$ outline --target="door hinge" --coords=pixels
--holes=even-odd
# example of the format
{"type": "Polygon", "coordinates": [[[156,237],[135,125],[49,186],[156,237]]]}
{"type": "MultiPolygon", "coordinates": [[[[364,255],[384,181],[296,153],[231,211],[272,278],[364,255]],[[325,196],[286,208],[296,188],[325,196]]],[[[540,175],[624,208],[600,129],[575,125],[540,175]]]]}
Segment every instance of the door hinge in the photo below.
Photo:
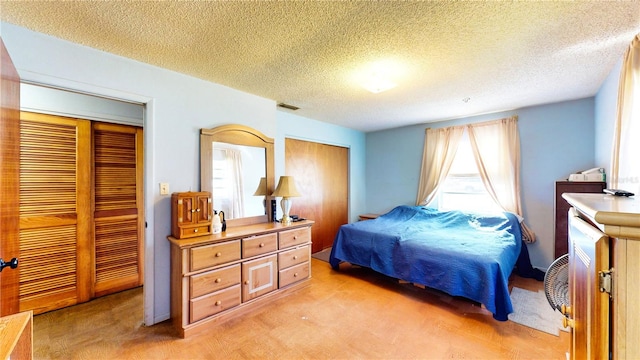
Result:
{"type": "Polygon", "coordinates": [[[599,284],[600,292],[604,292],[608,293],[611,298],[612,295],[613,281],[611,276],[613,269],[608,270],[600,271],[599,270],[598,276],[599,274],[599,284]]]}

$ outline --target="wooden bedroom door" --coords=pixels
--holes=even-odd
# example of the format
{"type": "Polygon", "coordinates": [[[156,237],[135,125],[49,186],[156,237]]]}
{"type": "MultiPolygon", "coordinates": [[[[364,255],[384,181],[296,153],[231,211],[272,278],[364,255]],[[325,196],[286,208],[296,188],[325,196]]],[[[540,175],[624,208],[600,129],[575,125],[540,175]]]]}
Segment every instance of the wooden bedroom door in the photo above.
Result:
{"type": "Polygon", "coordinates": [[[285,143],[285,174],[293,177],[302,196],[298,198],[294,198],[291,213],[316,221],[312,229],[312,252],[317,252],[332,246],[336,234],[340,226],[348,222],[348,148],[306,141],[286,138],[285,143]]]}
{"type": "MultiPolygon", "coordinates": [[[[8,263],[14,258],[20,260],[19,251],[19,152],[20,146],[19,142],[20,136],[19,121],[20,97],[20,78],[1,38],[0,39],[0,155],[1,162],[0,170],[0,258],[8,263]]],[[[0,272],[0,317],[19,312],[19,273],[21,265],[14,269],[9,267],[0,272]]]]}

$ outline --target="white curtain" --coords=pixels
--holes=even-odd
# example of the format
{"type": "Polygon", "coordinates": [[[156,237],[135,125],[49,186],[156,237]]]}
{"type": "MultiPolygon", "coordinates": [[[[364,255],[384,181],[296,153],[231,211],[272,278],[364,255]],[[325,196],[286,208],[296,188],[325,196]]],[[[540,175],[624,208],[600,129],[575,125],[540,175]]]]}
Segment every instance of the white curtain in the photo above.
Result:
{"type": "MultiPolygon", "coordinates": [[[[502,209],[522,216],[520,192],[520,146],[517,122],[517,116],[489,122],[468,125],[469,134],[471,145],[479,172],[486,189],[492,198],[502,209]]],[[[523,239],[527,242],[531,243],[535,241],[535,233],[522,221],[521,226],[523,239]]]]}
{"type": "Polygon", "coordinates": [[[438,191],[440,185],[446,179],[454,159],[461,138],[464,132],[464,126],[435,129],[426,129],[425,140],[423,152],[423,160],[421,168],[419,184],[418,195],[416,202],[417,205],[428,205],[433,201],[438,191]]]}
{"type": "Polygon", "coordinates": [[[620,77],[618,97],[617,114],[614,131],[614,135],[611,164],[610,188],[623,189],[640,195],[640,161],[637,160],[640,153],[640,116],[640,34],[638,34],[631,43],[625,54],[620,77]]]}
{"type": "Polygon", "coordinates": [[[520,166],[520,148],[516,116],[491,122],[468,125],[469,138],[479,172],[485,186],[493,200],[505,210],[521,215],[519,178],[520,166]]]}
{"type": "MultiPolygon", "coordinates": [[[[516,214],[522,217],[520,194],[520,147],[516,116],[494,121],[432,130],[427,128],[423,153],[423,160],[418,192],[418,205],[427,205],[435,198],[440,184],[446,179],[455,155],[459,141],[466,127],[468,131],[471,145],[480,175],[488,192],[495,202],[505,210],[516,214]]],[[[522,234],[525,241],[530,243],[535,241],[535,235],[522,220],[521,225],[522,234]]]]}
{"type": "Polygon", "coordinates": [[[242,161],[241,153],[239,151],[230,149],[225,149],[225,157],[227,165],[226,166],[228,173],[228,180],[229,182],[228,187],[231,191],[230,196],[229,213],[225,215],[234,219],[244,217],[244,203],[242,161]]]}

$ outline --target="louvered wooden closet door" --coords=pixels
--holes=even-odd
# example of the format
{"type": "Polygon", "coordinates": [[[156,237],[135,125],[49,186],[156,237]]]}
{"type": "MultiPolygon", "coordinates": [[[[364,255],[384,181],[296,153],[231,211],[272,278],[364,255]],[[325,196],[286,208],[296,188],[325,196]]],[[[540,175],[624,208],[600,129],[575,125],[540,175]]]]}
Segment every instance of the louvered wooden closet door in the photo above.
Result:
{"type": "Polygon", "coordinates": [[[20,169],[20,250],[21,254],[20,291],[20,311],[30,310],[39,313],[89,300],[91,294],[91,248],[85,239],[91,239],[91,203],[91,126],[90,121],[21,112],[20,169]]]}
{"type": "Polygon", "coordinates": [[[95,196],[95,295],[100,296],[125,289],[142,285],[143,273],[142,245],[144,222],[142,198],[142,150],[143,142],[142,129],[126,126],[96,123],[94,127],[95,196]]]}

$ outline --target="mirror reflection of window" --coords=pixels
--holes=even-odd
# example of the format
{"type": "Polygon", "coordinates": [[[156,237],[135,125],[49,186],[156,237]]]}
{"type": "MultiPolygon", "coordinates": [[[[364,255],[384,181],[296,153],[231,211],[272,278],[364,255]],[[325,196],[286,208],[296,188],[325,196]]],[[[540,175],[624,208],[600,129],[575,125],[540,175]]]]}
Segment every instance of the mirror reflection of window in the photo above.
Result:
{"type": "Polygon", "coordinates": [[[244,192],[243,194],[244,182],[242,168],[242,156],[241,152],[233,149],[225,148],[213,148],[213,197],[215,200],[215,210],[220,211],[224,211],[225,215],[230,218],[237,218],[244,217],[244,192]]]}
{"type": "Polygon", "coordinates": [[[212,181],[211,185],[214,209],[218,211],[222,210],[225,214],[225,219],[235,219],[266,214],[263,197],[253,195],[259,184],[261,178],[266,176],[266,153],[265,148],[217,142],[212,142],[212,181]]]}

